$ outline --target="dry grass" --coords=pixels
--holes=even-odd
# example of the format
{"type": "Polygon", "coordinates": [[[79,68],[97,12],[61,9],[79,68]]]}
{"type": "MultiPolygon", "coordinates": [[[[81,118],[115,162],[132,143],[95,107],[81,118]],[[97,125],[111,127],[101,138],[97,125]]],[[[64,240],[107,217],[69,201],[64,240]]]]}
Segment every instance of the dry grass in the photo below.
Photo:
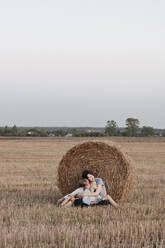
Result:
{"type": "Polygon", "coordinates": [[[20,248],[24,247],[45,248],[61,247],[72,248],[96,248],[137,248],[141,247],[148,248],[165,248],[163,242],[165,235],[165,202],[164,198],[165,188],[165,139],[135,139],[121,138],[112,140],[119,142],[122,148],[135,162],[137,177],[136,183],[128,202],[123,204],[120,209],[116,210],[109,207],[103,207],[83,209],[60,209],[52,204],[61,196],[57,187],[57,167],[59,162],[66,151],[83,140],[79,138],[59,139],[39,138],[41,139],[4,139],[0,140],[0,248],[20,248]]]}

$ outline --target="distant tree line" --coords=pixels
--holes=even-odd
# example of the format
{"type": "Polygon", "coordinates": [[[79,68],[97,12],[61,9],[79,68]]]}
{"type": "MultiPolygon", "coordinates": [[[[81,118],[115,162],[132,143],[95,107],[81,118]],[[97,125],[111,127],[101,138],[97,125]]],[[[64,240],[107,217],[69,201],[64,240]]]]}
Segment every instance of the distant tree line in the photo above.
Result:
{"type": "MultiPolygon", "coordinates": [[[[51,136],[60,137],[66,136],[81,137],[93,137],[114,136],[136,137],[139,137],[160,136],[160,132],[158,132],[154,128],[150,126],[146,126],[140,127],[140,121],[136,118],[134,118],[130,117],[132,118],[127,118],[125,121],[125,126],[124,128],[118,127],[117,122],[114,120],[108,120],[104,129],[97,131],[96,128],[59,128],[55,129],[43,128],[20,128],[15,125],[12,127],[5,126],[0,128],[0,136],[18,136],[25,137],[23,136],[36,137],[47,137],[51,136]]],[[[161,130],[161,136],[165,136],[165,130],[161,130]]]]}
{"type": "Polygon", "coordinates": [[[35,136],[33,137],[38,136],[47,136],[47,132],[43,129],[32,128],[30,129],[25,130],[21,130],[15,125],[12,127],[5,126],[4,129],[2,126],[0,129],[0,136],[35,136]]]}
{"type": "Polygon", "coordinates": [[[61,128],[62,129],[56,129],[52,131],[50,131],[44,128],[20,128],[15,125],[12,127],[7,127],[9,126],[1,127],[0,130],[0,136],[18,136],[25,137],[23,136],[36,137],[40,137],[57,136],[66,136],[68,133],[68,131],[61,128]]]}
{"type": "MultiPolygon", "coordinates": [[[[140,121],[136,118],[127,118],[125,122],[126,126],[127,127],[122,130],[122,129],[118,127],[117,122],[113,120],[109,121],[108,119],[105,129],[105,134],[109,136],[123,136],[132,137],[143,136],[141,137],[155,136],[155,131],[153,127],[149,126],[144,126],[141,128],[139,127],[140,123],[140,121]]],[[[164,135],[165,137],[165,133],[164,131],[164,135]]]]}
{"type": "Polygon", "coordinates": [[[88,131],[76,131],[71,134],[75,137],[104,137],[105,135],[105,133],[93,131],[89,132],[90,131],[86,132],[88,131]]]}

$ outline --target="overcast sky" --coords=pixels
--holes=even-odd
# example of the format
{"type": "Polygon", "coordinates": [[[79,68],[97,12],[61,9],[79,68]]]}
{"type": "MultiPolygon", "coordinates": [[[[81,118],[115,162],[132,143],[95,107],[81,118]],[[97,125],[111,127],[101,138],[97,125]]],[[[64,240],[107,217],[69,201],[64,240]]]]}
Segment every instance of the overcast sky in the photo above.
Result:
{"type": "Polygon", "coordinates": [[[140,119],[140,126],[147,125],[159,128],[165,128],[165,14],[165,0],[159,0],[82,0],[4,0],[0,0],[0,126],[6,125],[29,126],[105,126],[107,120],[115,120],[119,126],[125,126],[125,118],[132,117],[140,119]]]}

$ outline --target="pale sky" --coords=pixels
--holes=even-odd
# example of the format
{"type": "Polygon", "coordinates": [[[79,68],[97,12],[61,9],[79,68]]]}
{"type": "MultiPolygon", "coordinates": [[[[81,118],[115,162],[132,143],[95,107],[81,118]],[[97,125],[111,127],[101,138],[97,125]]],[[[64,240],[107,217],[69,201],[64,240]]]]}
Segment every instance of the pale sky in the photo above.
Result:
{"type": "Polygon", "coordinates": [[[124,0],[49,0],[0,0],[0,126],[6,125],[29,126],[87,126],[104,127],[107,120],[115,120],[119,126],[125,126],[125,120],[129,117],[139,118],[141,126],[145,125],[157,128],[165,128],[165,44],[165,0],[124,0]]]}

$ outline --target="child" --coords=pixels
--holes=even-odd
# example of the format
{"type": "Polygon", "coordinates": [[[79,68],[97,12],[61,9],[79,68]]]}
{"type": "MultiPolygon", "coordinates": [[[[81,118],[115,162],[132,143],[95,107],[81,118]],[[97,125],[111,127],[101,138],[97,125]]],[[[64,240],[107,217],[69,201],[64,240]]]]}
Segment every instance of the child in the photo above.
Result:
{"type": "Polygon", "coordinates": [[[90,193],[90,185],[88,180],[87,179],[83,179],[81,180],[80,180],[79,184],[79,188],[74,191],[71,193],[58,200],[57,205],[61,207],[69,207],[73,205],[74,204],[76,206],[81,205],[81,203],[85,204],[86,205],[90,205],[91,197],[85,196],[84,198],[83,196],[82,202],[78,197],[78,195],[81,194],[86,193],[90,193]]]}

